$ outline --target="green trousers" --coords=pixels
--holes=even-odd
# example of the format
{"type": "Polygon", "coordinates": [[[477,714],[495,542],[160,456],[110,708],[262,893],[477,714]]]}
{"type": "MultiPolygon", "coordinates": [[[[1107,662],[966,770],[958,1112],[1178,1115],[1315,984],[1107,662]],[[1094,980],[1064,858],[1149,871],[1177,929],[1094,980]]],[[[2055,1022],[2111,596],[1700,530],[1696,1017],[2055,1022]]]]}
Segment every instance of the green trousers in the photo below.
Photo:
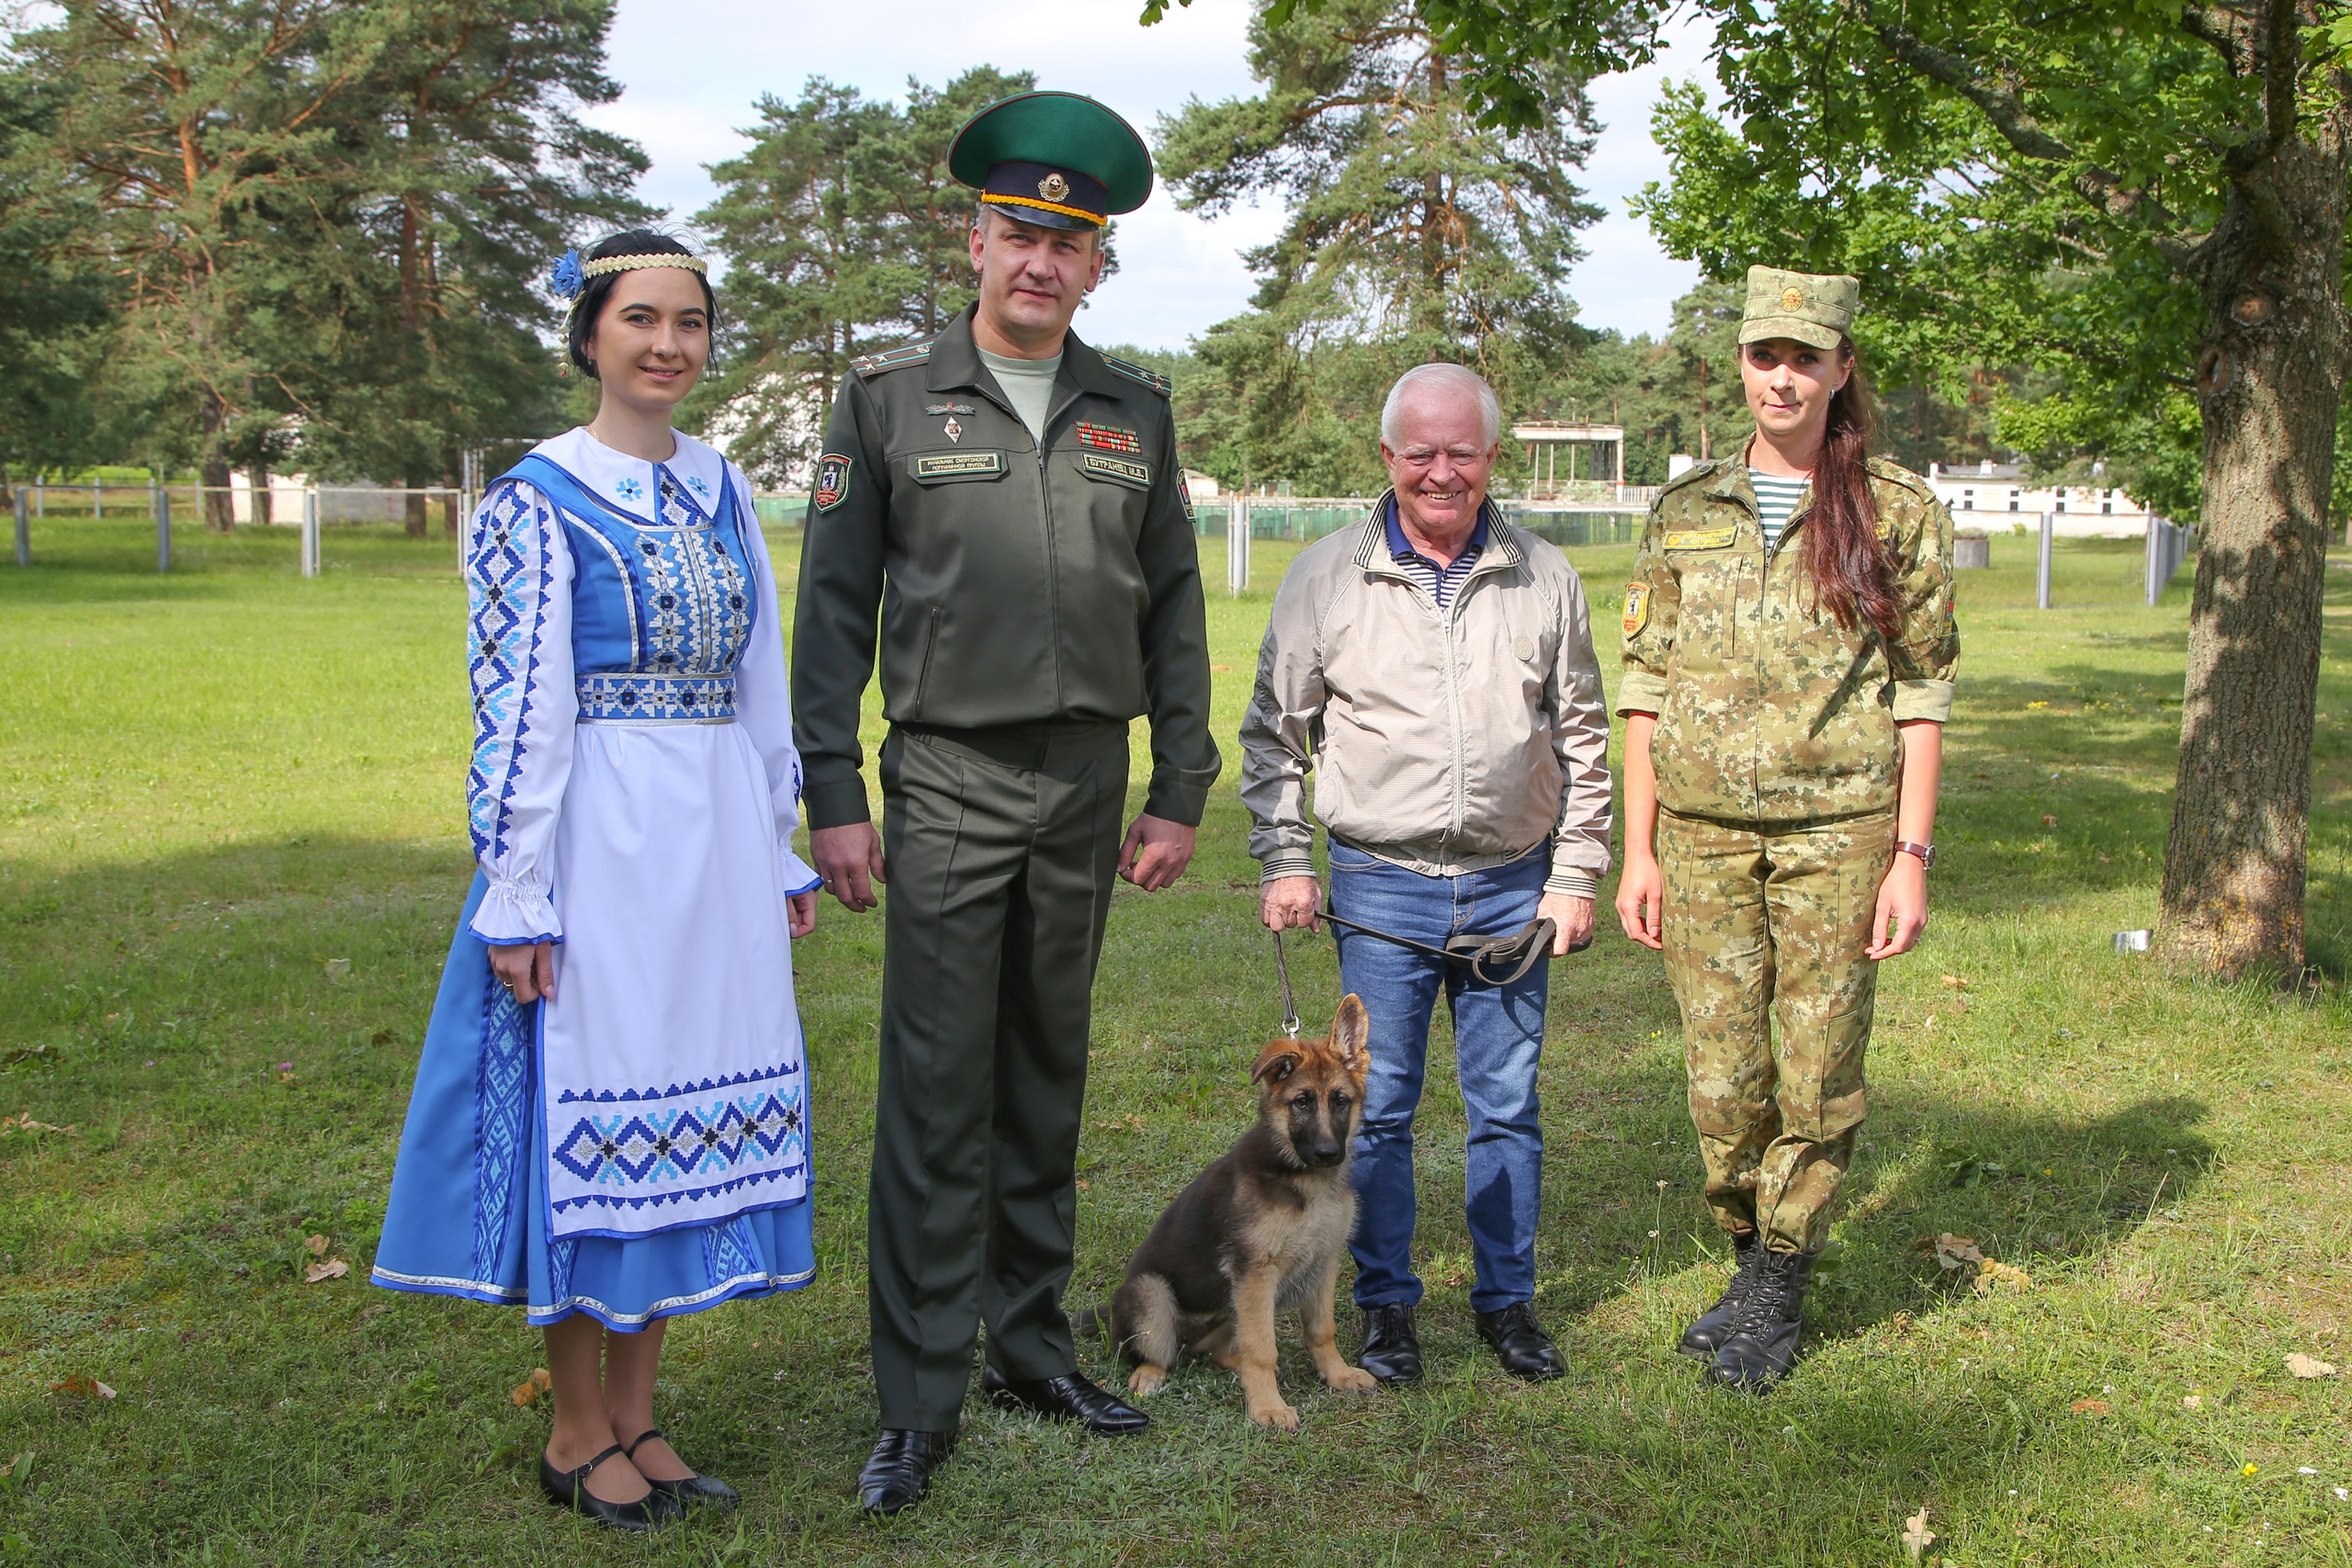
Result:
{"type": "Polygon", "coordinates": [[[1087,1067],[1091,983],[1102,940],[1120,842],[1129,761],[1125,726],[1060,724],[958,731],[899,728],[882,748],[888,892],[876,1136],[868,1211],[871,1353],[885,1427],[955,1431],[983,1322],[990,1361],[1012,1379],[1052,1378],[1074,1371],[1076,1357],[1060,1300],[1073,1264],[1076,1162],[1087,1067]]]}
{"type": "Polygon", "coordinates": [[[1874,1007],[1876,964],[1864,957],[1879,886],[1893,854],[1894,818],[1890,813],[1797,827],[1747,827],[1661,814],[1656,839],[1664,884],[1663,934],[1668,972],[1684,1020],[1689,1103],[1705,1166],[1705,1200],[1726,1232],[1758,1229],[1772,1250],[1815,1252],[1826,1242],[1833,1205],[1866,1111],[1864,1062],[1874,1007]]]}

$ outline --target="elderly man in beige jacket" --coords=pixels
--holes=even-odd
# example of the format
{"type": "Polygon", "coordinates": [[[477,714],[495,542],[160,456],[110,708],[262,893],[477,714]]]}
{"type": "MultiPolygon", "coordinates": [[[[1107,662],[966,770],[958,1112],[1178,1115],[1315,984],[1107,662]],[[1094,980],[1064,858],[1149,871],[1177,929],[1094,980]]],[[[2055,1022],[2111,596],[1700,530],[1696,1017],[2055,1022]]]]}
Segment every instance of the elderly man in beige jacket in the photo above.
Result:
{"type": "MultiPolygon", "coordinates": [[[[1262,919],[1273,931],[1319,924],[1306,781],[1314,773],[1314,813],[1328,830],[1334,916],[1441,950],[1456,937],[1504,935],[1543,916],[1557,926],[1551,954],[1562,956],[1590,939],[1598,880],[1610,869],[1611,800],[1606,711],[1581,582],[1558,548],[1506,521],[1486,500],[1500,442],[1500,406],[1484,380],[1462,366],[1430,363],[1408,371],[1393,388],[1382,416],[1382,452],[1393,486],[1367,519],[1302,551],[1278,589],[1243,729],[1243,799],[1254,819],[1250,851],[1262,863],[1262,919]]],[[[1365,1314],[1362,1366],[1385,1382],[1410,1381],[1422,1368],[1413,1313],[1424,1291],[1409,1257],[1416,1214],[1412,1137],[1434,1004],[1442,993],[1453,1018],[1459,1082],[1469,1116],[1466,1206],[1476,1271],[1471,1297],[1478,1329],[1513,1375],[1557,1378],[1566,1369],[1532,1310],[1543,1149],[1536,1084],[1549,976],[1542,959],[1508,984],[1492,984],[1459,964],[1340,924],[1341,980],[1370,1010],[1373,1064],[1355,1155],[1357,1303],[1365,1314]]]]}

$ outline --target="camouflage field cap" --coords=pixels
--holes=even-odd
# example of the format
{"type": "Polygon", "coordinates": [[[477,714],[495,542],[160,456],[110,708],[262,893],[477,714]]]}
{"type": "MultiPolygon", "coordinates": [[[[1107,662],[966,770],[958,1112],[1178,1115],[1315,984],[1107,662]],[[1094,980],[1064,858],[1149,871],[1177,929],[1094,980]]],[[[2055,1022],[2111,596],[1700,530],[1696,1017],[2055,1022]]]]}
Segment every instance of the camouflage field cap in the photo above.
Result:
{"type": "Polygon", "coordinates": [[[1742,344],[1775,338],[1789,338],[1818,349],[1835,349],[1849,329],[1859,306],[1860,280],[1844,275],[1809,275],[1756,265],[1748,270],[1747,298],[1738,343],[1742,344]]]}

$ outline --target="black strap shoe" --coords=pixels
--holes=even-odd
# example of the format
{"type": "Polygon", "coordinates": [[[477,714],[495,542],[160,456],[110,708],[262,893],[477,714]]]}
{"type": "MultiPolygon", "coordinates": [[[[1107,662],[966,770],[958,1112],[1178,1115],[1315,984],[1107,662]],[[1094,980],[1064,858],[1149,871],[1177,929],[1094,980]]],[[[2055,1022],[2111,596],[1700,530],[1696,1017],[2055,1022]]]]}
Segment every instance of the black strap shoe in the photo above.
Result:
{"type": "Polygon", "coordinates": [[[1708,1374],[1711,1382],[1744,1392],[1763,1393],[1792,1369],[1803,1330],[1803,1306],[1816,1255],[1766,1251],[1758,1263],[1757,1280],[1710,1364],[1708,1374]]]}
{"type": "Polygon", "coordinates": [[[1395,1303],[1364,1308],[1363,1347],[1358,1364],[1384,1385],[1419,1381],[1424,1365],[1415,1329],[1413,1304],[1406,1303],[1395,1303]]]}
{"type": "Polygon", "coordinates": [[[608,1502],[589,1493],[585,1483],[591,1472],[613,1457],[626,1455],[617,1442],[571,1471],[558,1471],[542,1452],[538,1472],[543,1491],[552,1502],[592,1519],[606,1529],[633,1533],[658,1529],[680,1517],[680,1505],[656,1489],[639,1500],[624,1503],[608,1502]]]}
{"type": "MultiPolygon", "coordinates": [[[[707,1506],[721,1508],[732,1507],[741,1502],[738,1493],[724,1482],[696,1472],[681,1479],[657,1479],[648,1475],[647,1480],[655,1492],[673,1499],[683,1506],[707,1506]]],[[[648,1429],[622,1447],[622,1451],[634,1461],[637,1450],[647,1441],[668,1440],[665,1433],[656,1427],[648,1429]]]]}
{"type": "Polygon", "coordinates": [[[933,1472],[954,1449],[956,1434],[910,1429],[884,1428],[857,1480],[859,1505],[867,1516],[889,1517],[920,1500],[926,1494],[933,1472]]]}
{"type": "Polygon", "coordinates": [[[1566,1366],[1555,1343],[1537,1322],[1530,1303],[1519,1302],[1492,1313],[1476,1314],[1477,1334],[1497,1350],[1502,1368],[1512,1376],[1527,1381],[1550,1381],[1566,1375],[1566,1366]]]}
{"type": "Polygon", "coordinates": [[[1736,1269],[1720,1299],[1686,1330],[1678,1347],[1679,1353],[1702,1359],[1712,1359],[1726,1337],[1755,1281],[1764,1251],[1759,1231],[1751,1230],[1733,1235],[1736,1269]]]}
{"type": "Polygon", "coordinates": [[[1079,1422],[1096,1436],[1126,1436],[1139,1433],[1149,1426],[1148,1417],[1077,1372],[1040,1380],[1009,1380],[992,1365],[983,1368],[982,1391],[990,1403],[1001,1408],[1023,1410],[1046,1419],[1079,1422]]]}

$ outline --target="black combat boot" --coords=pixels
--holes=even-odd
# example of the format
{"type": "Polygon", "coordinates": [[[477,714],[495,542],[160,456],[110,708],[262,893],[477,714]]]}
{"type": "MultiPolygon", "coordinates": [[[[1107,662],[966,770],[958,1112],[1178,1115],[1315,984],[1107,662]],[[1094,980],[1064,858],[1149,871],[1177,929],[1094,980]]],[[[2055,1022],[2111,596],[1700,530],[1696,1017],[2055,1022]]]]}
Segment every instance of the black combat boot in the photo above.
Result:
{"type": "Polygon", "coordinates": [[[1687,1329],[1678,1347],[1679,1353],[1702,1359],[1712,1359],[1724,1340],[1755,1281],[1764,1251],[1758,1229],[1733,1234],[1736,1269],[1720,1299],[1687,1329]]]}
{"type": "Polygon", "coordinates": [[[1358,1364],[1384,1384],[1413,1382],[1422,1375],[1423,1364],[1414,1324],[1414,1308],[1410,1303],[1396,1303],[1365,1308],[1363,1348],[1358,1364]]]}
{"type": "Polygon", "coordinates": [[[1712,1361],[1708,1374],[1711,1381],[1744,1392],[1763,1393],[1791,1370],[1795,1359],[1803,1327],[1803,1304],[1817,1255],[1763,1251],[1754,1282],[1712,1361]]]}

